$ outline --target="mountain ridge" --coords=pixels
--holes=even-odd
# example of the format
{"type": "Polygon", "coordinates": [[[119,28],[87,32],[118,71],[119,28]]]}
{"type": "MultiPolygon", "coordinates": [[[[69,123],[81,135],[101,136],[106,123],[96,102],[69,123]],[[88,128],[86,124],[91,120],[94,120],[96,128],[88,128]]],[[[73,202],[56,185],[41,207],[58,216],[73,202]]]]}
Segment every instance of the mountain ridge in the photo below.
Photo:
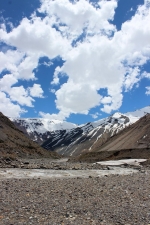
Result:
{"type": "Polygon", "coordinates": [[[95,162],[105,160],[111,160],[128,159],[132,158],[135,159],[142,158],[146,159],[150,159],[150,114],[147,114],[143,117],[142,117],[136,122],[122,130],[117,134],[116,134],[110,138],[102,145],[97,142],[97,145],[93,148],[91,152],[87,152],[80,155],[74,158],[73,160],[77,161],[88,162],[95,162]]]}
{"type": "MultiPolygon", "coordinates": [[[[91,122],[77,126],[77,125],[69,123],[70,129],[67,129],[61,121],[59,121],[58,126],[55,126],[55,129],[52,128],[51,125],[56,125],[51,120],[45,119],[28,119],[24,120],[22,119],[16,120],[12,119],[16,126],[26,133],[32,140],[36,141],[42,145],[46,149],[51,151],[55,151],[60,154],[66,156],[76,156],[85,152],[93,151],[98,141],[99,146],[104,144],[108,139],[126,127],[136,122],[139,118],[147,113],[150,113],[150,106],[148,106],[138,110],[124,114],[117,112],[108,117],[101,119],[97,121],[91,122]],[[44,123],[42,120],[48,122],[50,130],[44,128],[44,123]],[[62,128],[57,131],[57,127],[62,128]],[[62,123],[61,127],[59,123],[62,123]],[[44,133],[44,129],[47,131],[44,133]],[[39,126],[43,126],[42,128],[39,126]]],[[[68,123],[67,124],[67,128],[68,128],[68,123]]]]}

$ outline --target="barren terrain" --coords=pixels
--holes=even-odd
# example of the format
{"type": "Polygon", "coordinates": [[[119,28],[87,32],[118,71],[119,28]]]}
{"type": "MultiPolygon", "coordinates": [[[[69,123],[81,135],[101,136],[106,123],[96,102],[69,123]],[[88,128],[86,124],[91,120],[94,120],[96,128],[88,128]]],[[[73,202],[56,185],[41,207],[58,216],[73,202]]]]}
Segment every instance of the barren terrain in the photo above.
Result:
{"type": "Polygon", "coordinates": [[[48,152],[40,147],[35,143],[31,141],[20,131],[5,117],[1,113],[0,118],[0,197],[0,225],[7,225],[76,225],[150,225],[150,173],[149,146],[146,145],[149,143],[149,136],[142,136],[143,143],[148,147],[137,148],[132,151],[130,149],[127,151],[121,150],[97,152],[89,153],[86,160],[85,156],[68,161],[64,158],[58,159],[53,158],[60,158],[56,153],[48,152]],[[96,162],[98,158],[103,159],[118,159],[122,158],[127,159],[129,157],[134,165],[128,164],[126,159],[122,165],[113,166],[104,162],[103,165],[90,163],[88,162],[96,162]],[[137,157],[148,159],[139,166],[137,157]]]}
{"type": "Polygon", "coordinates": [[[78,177],[72,178],[48,178],[44,179],[40,177],[38,178],[16,178],[10,179],[3,178],[0,182],[0,188],[1,192],[0,197],[0,225],[28,225],[26,224],[39,225],[85,225],[121,225],[148,225],[150,222],[150,214],[149,210],[150,206],[150,172],[148,169],[144,169],[139,172],[128,175],[107,175],[100,177],[89,176],[88,178],[82,178],[78,177]]]}

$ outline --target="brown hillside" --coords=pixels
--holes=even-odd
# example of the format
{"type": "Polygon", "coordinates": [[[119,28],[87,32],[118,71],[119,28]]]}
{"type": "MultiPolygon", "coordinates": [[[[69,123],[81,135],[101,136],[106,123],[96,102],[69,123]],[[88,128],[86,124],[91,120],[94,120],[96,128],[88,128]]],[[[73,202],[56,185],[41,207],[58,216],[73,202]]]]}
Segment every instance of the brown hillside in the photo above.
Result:
{"type": "Polygon", "coordinates": [[[147,114],[135,123],[121,131],[117,134],[113,136],[107,141],[102,145],[102,144],[98,142],[95,144],[90,152],[82,155],[78,158],[78,160],[85,161],[89,161],[91,162],[99,160],[121,159],[126,158],[145,158],[150,159],[150,114],[147,114]]]}
{"type": "Polygon", "coordinates": [[[32,141],[27,137],[24,135],[22,131],[21,131],[17,128],[15,126],[9,119],[0,112],[0,158],[4,158],[9,157],[13,159],[26,157],[33,158],[46,157],[55,158],[59,158],[58,154],[57,153],[48,151],[39,146],[38,144],[32,141]]]}
{"type": "Polygon", "coordinates": [[[99,148],[97,142],[97,146],[96,146],[91,150],[96,151],[110,151],[114,150],[131,149],[145,149],[150,148],[150,114],[147,114],[135,123],[128,127],[123,130],[109,139],[104,145],[99,148]]]}

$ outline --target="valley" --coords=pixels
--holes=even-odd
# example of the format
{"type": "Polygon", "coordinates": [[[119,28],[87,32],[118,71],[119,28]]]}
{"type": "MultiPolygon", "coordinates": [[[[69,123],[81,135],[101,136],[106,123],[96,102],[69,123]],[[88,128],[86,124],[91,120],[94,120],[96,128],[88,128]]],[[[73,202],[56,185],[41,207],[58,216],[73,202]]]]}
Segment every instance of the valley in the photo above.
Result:
{"type": "Polygon", "coordinates": [[[125,115],[120,113],[116,113],[107,118],[91,123],[78,126],[69,124],[70,128],[59,121],[46,121],[49,125],[49,131],[45,129],[42,121],[32,120],[15,120],[14,123],[2,114],[0,116],[0,188],[1,192],[0,217],[0,224],[4,225],[8,224],[19,225],[33,224],[34,225],[72,225],[118,225],[122,224],[139,225],[148,225],[150,220],[149,207],[150,209],[150,149],[149,145],[150,141],[150,120],[149,107],[147,107],[147,114],[143,109],[135,114],[125,115]],[[38,143],[42,143],[40,147],[38,143]],[[53,123],[53,128],[50,127],[53,123]]]}

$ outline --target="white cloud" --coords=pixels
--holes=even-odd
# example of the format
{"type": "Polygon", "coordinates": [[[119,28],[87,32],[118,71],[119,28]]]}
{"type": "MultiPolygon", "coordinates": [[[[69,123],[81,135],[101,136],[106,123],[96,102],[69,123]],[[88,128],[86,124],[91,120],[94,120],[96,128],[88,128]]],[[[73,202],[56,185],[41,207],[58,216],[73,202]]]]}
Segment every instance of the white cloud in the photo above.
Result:
{"type": "Polygon", "coordinates": [[[146,95],[150,95],[150,86],[148,87],[146,87],[146,95]]]}
{"type": "Polygon", "coordinates": [[[120,31],[117,31],[114,25],[110,22],[114,17],[117,0],[108,1],[102,0],[92,4],[88,1],[84,0],[75,1],[63,0],[41,0],[41,6],[38,11],[46,14],[44,18],[36,17],[35,13],[31,19],[24,18],[16,28],[12,28],[11,32],[7,33],[5,26],[1,27],[0,32],[0,39],[7,44],[16,47],[18,51],[8,51],[5,53],[1,53],[2,59],[0,63],[0,71],[6,69],[10,71],[12,75],[8,84],[2,89],[10,95],[10,100],[15,101],[22,105],[32,106],[34,101],[33,97],[43,97],[43,91],[40,85],[36,84],[31,88],[27,90],[22,87],[11,87],[16,81],[21,79],[32,80],[36,79],[34,71],[38,67],[39,59],[44,56],[48,57],[51,60],[59,55],[64,61],[63,67],[56,67],[50,89],[53,90],[53,85],[60,85],[59,89],[55,92],[56,98],[56,108],[59,109],[59,113],[50,115],[41,112],[40,114],[52,118],[59,118],[64,119],[72,113],[79,113],[88,114],[89,110],[96,106],[100,106],[102,111],[109,113],[113,110],[118,110],[122,103],[123,99],[122,90],[130,91],[136,83],[136,86],[143,77],[150,77],[148,73],[141,73],[141,68],[150,58],[150,50],[149,46],[150,34],[150,28],[149,24],[150,18],[150,0],[145,0],[144,5],[138,7],[137,11],[134,16],[123,24],[120,31]],[[60,77],[65,75],[68,79],[65,84],[61,85],[60,82],[60,77]],[[98,91],[103,88],[107,90],[107,94],[101,96],[98,91]],[[21,96],[17,99],[16,97],[19,90],[21,91],[21,96]]]}
{"type": "Polygon", "coordinates": [[[69,114],[67,112],[61,111],[57,114],[53,113],[54,114],[45,113],[40,111],[39,114],[41,117],[46,118],[51,120],[55,119],[53,120],[60,120],[61,121],[67,118],[68,116],[69,118],[69,114]]]}
{"type": "Polygon", "coordinates": [[[24,90],[26,89],[22,86],[16,87],[11,87],[19,81],[11,74],[5,74],[0,80],[0,90],[6,93],[9,95],[10,101],[16,102],[20,104],[25,106],[32,107],[32,102],[34,102],[34,99],[28,94],[28,90],[24,90]]]}
{"type": "Polygon", "coordinates": [[[54,62],[46,62],[42,63],[42,64],[48,67],[49,67],[54,64],[52,63],[54,62]]]}
{"type": "Polygon", "coordinates": [[[110,113],[113,111],[111,110],[116,110],[120,108],[122,104],[123,98],[123,96],[120,89],[119,89],[118,85],[114,85],[114,86],[108,89],[108,95],[111,96],[112,100],[111,98],[111,103],[108,103],[104,104],[104,105],[101,109],[101,111],[108,113],[110,113]]]}
{"type": "Polygon", "coordinates": [[[50,92],[54,94],[56,91],[55,89],[50,89],[50,92]]]}
{"type": "Polygon", "coordinates": [[[74,84],[74,82],[70,81],[61,86],[61,90],[60,88],[56,93],[57,98],[56,102],[57,108],[61,111],[68,112],[69,115],[70,111],[72,113],[79,113],[88,114],[88,110],[91,108],[96,106],[99,105],[101,97],[95,90],[95,88],[90,85],[82,83],[83,84],[74,84]]]}
{"type": "Polygon", "coordinates": [[[13,103],[12,103],[10,99],[7,97],[5,93],[0,91],[0,111],[3,112],[6,116],[11,117],[20,117],[20,114],[27,112],[18,105],[13,103]]]}
{"type": "MultiPolygon", "coordinates": [[[[15,113],[18,117],[18,112],[22,113],[26,111],[25,110],[20,108],[19,104],[20,105],[22,106],[33,107],[33,102],[35,101],[33,97],[35,97],[42,98],[44,93],[41,87],[42,86],[38,84],[34,84],[33,87],[26,89],[22,86],[15,87],[11,87],[19,81],[11,74],[5,74],[0,80],[0,88],[1,96],[3,96],[5,97],[5,101],[1,101],[4,103],[5,102],[10,106],[11,104],[11,108],[15,111],[11,114],[15,113]],[[19,105],[14,104],[15,101],[19,105]],[[7,98],[6,96],[7,93],[7,98]],[[16,111],[17,109],[17,113],[16,111]]],[[[3,108],[4,112],[9,109],[5,105],[1,110],[2,110],[3,108]]],[[[8,113],[6,114],[10,114],[12,112],[8,113]]]]}
{"type": "Polygon", "coordinates": [[[141,78],[140,69],[137,67],[133,68],[128,68],[127,75],[125,78],[124,84],[126,91],[128,91],[132,89],[134,85],[138,83],[139,82],[141,78]]]}
{"type": "Polygon", "coordinates": [[[19,65],[18,68],[18,69],[16,73],[16,77],[19,79],[26,80],[36,80],[35,75],[33,71],[38,65],[38,61],[39,59],[38,55],[34,54],[30,54],[26,55],[26,56],[19,65]]]}
{"type": "Polygon", "coordinates": [[[3,70],[7,70],[11,72],[11,73],[15,73],[17,71],[17,67],[20,63],[24,55],[23,53],[19,51],[9,50],[5,52],[2,52],[1,50],[0,55],[0,74],[3,70]]]}
{"type": "Polygon", "coordinates": [[[40,84],[34,84],[33,87],[30,87],[29,90],[31,96],[34,97],[43,98],[43,93],[44,93],[42,89],[40,84]]]}
{"type": "Polygon", "coordinates": [[[67,39],[62,37],[60,33],[50,26],[52,24],[47,24],[47,19],[43,20],[38,17],[36,17],[31,20],[25,18],[21,21],[20,25],[16,28],[15,28],[9,33],[1,29],[0,32],[1,40],[5,41],[8,44],[16,47],[27,54],[35,57],[35,54],[38,58],[41,56],[47,56],[50,58],[54,58],[61,54],[61,55],[68,50],[68,45],[69,43],[67,39]]]}
{"type": "Polygon", "coordinates": [[[22,86],[18,86],[20,87],[12,87],[8,93],[10,97],[11,100],[16,102],[23,106],[33,107],[33,106],[32,102],[36,101],[30,96],[29,95],[27,90],[24,90],[26,89],[22,86]]]}
{"type": "Polygon", "coordinates": [[[142,76],[143,78],[147,78],[150,79],[150,73],[144,72],[143,71],[142,76]]]}
{"type": "Polygon", "coordinates": [[[97,112],[93,114],[89,114],[91,115],[93,119],[97,119],[101,114],[97,112]]]}
{"type": "Polygon", "coordinates": [[[61,73],[61,69],[58,65],[58,67],[56,67],[53,78],[53,82],[52,80],[51,84],[55,85],[59,84],[59,74],[61,73]]]}
{"type": "Polygon", "coordinates": [[[18,82],[18,80],[11,74],[7,74],[3,76],[0,80],[0,90],[2,91],[6,91],[6,92],[12,88],[10,87],[18,82]]]}
{"type": "Polygon", "coordinates": [[[87,28],[87,33],[91,35],[91,34],[100,33],[104,31],[108,33],[113,30],[114,32],[115,28],[115,27],[107,21],[113,19],[114,13],[115,13],[115,9],[117,6],[117,1],[115,0],[109,1],[103,1],[103,0],[98,3],[99,7],[95,8],[89,1],[83,0],[77,1],[73,3],[67,0],[57,0],[53,1],[45,0],[41,0],[42,4],[40,9],[38,10],[43,13],[47,13],[48,16],[53,18],[53,23],[58,26],[63,35],[68,36],[70,40],[76,39],[78,36],[82,34],[83,30],[83,29],[87,28]]]}
{"type": "Polygon", "coordinates": [[[110,104],[112,101],[112,99],[109,95],[108,97],[104,97],[101,101],[102,104],[110,104]]]}

